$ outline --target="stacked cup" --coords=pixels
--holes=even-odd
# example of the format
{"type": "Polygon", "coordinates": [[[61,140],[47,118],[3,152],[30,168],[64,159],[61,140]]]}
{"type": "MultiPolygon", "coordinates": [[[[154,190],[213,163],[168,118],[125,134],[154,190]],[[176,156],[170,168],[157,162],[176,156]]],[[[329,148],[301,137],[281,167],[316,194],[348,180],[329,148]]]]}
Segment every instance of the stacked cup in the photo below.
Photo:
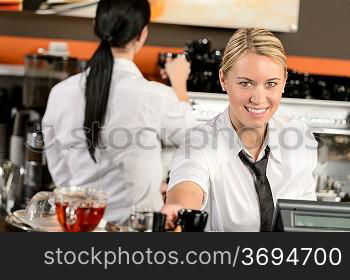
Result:
{"type": "Polygon", "coordinates": [[[19,166],[23,166],[24,164],[24,147],[26,131],[26,125],[29,118],[29,116],[28,112],[24,111],[17,111],[14,124],[13,133],[11,137],[10,148],[10,159],[15,165],[19,166]]]}
{"type": "Polygon", "coordinates": [[[5,161],[6,157],[7,145],[7,133],[6,135],[7,128],[6,124],[2,123],[0,123],[0,162],[1,162],[5,161]]]}

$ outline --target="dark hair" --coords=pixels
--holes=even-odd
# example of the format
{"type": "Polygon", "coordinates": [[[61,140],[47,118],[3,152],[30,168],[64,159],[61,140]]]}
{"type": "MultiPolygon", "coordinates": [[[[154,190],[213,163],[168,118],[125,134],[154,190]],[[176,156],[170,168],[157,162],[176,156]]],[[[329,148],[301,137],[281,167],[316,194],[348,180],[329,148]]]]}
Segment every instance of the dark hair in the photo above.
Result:
{"type": "Polygon", "coordinates": [[[101,41],[99,46],[90,60],[87,65],[88,73],[85,92],[86,103],[84,124],[86,140],[89,153],[93,161],[96,163],[95,152],[100,140],[100,125],[104,124],[110,89],[114,62],[111,47],[118,47],[123,48],[131,41],[139,36],[145,26],[149,23],[150,17],[150,6],[148,0],[102,0],[98,3],[96,15],[94,31],[101,41]]]}

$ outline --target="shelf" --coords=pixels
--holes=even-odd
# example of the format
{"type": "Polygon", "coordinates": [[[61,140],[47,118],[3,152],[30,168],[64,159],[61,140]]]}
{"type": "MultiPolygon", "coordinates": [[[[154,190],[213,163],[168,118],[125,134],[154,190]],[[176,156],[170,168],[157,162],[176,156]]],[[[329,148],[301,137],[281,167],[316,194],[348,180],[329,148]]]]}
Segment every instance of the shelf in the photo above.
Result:
{"type": "Polygon", "coordinates": [[[0,64],[0,76],[24,76],[24,66],[22,65],[16,65],[0,64]]]}

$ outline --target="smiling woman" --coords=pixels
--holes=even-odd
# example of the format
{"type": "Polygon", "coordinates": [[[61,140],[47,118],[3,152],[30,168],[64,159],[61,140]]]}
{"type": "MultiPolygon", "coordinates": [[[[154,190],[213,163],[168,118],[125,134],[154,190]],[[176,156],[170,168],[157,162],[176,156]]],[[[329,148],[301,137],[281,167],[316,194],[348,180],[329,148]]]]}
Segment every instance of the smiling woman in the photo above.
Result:
{"type": "Polygon", "coordinates": [[[286,82],[287,74],[287,69],[286,56],[282,44],[271,32],[261,29],[242,29],[235,33],[231,38],[226,47],[220,71],[220,81],[224,91],[227,91],[229,97],[230,105],[229,115],[234,128],[239,131],[244,128],[246,130],[253,129],[256,133],[245,133],[245,135],[252,135],[253,139],[246,137],[243,139],[254,159],[256,160],[263,142],[267,124],[278,108],[286,82]],[[247,144],[255,140],[253,144],[247,146],[247,144]],[[260,136],[257,140],[255,136],[260,136]]]}
{"type": "MultiPolygon", "coordinates": [[[[228,94],[230,103],[230,119],[236,130],[252,128],[258,131],[263,136],[266,129],[266,125],[273,115],[279,106],[284,86],[286,81],[284,71],[280,64],[268,57],[256,54],[249,51],[243,55],[229,71],[225,74],[221,74],[221,82],[228,94]]],[[[256,151],[254,156],[257,157],[256,151]]],[[[258,150],[259,146],[255,149],[258,150]]]]}
{"type": "Polygon", "coordinates": [[[287,77],[286,56],[281,42],[269,31],[262,29],[240,29],[231,38],[226,46],[220,71],[220,81],[223,88],[228,93],[230,105],[224,112],[205,124],[199,126],[187,134],[187,138],[175,156],[172,165],[166,203],[162,210],[167,216],[167,225],[172,228],[177,218],[177,211],[182,208],[203,209],[209,213],[207,231],[271,231],[274,208],[277,199],[292,199],[315,200],[315,182],[312,174],[317,162],[317,143],[305,124],[298,121],[292,121],[284,116],[273,116],[279,106],[287,77]]]}

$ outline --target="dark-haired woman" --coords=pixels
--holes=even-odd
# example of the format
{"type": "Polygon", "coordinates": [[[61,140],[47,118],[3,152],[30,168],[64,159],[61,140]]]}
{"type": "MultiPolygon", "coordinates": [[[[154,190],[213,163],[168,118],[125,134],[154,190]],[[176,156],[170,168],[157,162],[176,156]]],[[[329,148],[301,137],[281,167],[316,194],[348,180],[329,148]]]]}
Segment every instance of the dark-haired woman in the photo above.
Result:
{"type": "Polygon", "coordinates": [[[182,133],[177,130],[194,125],[194,121],[188,101],[186,83],[190,70],[189,63],[182,57],[166,63],[166,73],[172,84],[172,88],[159,83],[147,81],[133,62],[134,57],[144,44],[148,34],[147,24],[150,18],[150,7],[147,0],[101,0],[98,5],[95,21],[95,33],[101,40],[100,45],[89,62],[87,70],[60,83],[52,89],[43,121],[43,130],[47,149],[46,153],[49,167],[55,186],[68,186],[72,185],[89,186],[107,191],[108,197],[108,206],[106,210],[105,219],[123,224],[126,223],[132,206],[144,207],[160,210],[163,201],[160,191],[162,177],[161,154],[161,141],[171,134],[171,142],[182,140],[182,133]]]}

